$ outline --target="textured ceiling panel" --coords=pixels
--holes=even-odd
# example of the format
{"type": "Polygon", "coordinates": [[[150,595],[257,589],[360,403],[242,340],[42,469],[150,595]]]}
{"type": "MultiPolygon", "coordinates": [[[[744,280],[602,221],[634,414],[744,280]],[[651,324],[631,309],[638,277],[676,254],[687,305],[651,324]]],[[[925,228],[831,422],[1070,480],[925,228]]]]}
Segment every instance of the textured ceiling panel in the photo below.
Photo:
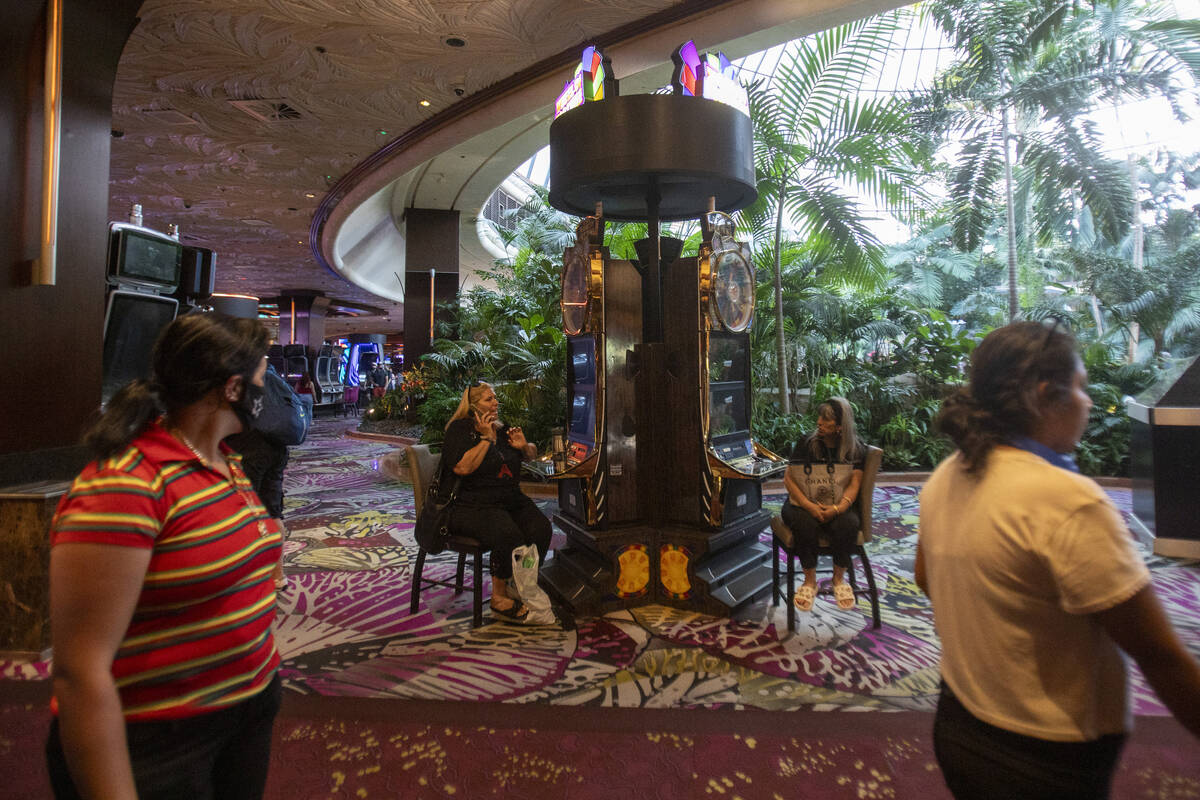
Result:
{"type": "MultiPolygon", "coordinates": [[[[309,251],[308,232],[313,212],[330,184],[397,135],[470,95],[585,40],[680,3],[656,0],[147,0],[120,62],[114,97],[110,216],[124,220],[131,203],[141,203],[146,225],[162,230],[172,221],[180,226],[184,240],[218,251],[217,290],[273,297],[288,289],[316,289],[340,300],[382,308],[387,316],[330,318],[327,334],[401,331],[401,305],[378,298],[319,267],[309,251]],[[466,41],[464,48],[445,44],[450,36],[466,41]]],[[[475,210],[465,209],[464,225],[475,210]]]]}

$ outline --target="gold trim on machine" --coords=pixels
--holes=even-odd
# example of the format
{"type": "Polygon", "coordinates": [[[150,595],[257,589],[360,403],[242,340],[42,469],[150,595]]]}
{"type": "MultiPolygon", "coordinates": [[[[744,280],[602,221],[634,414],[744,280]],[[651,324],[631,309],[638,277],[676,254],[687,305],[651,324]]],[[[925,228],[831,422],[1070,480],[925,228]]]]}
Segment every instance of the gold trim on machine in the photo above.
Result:
{"type": "Polygon", "coordinates": [[[576,240],[573,246],[564,251],[563,273],[560,279],[561,287],[560,303],[564,332],[572,336],[590,332],[603,332],[603,309],[604,299],[603,278],[606,255],[602,243],[595,241],[599,236],[601,222],[599,217],[584,217],[576,228],[576,240]],[[583,270],[582,299],[568,299],[568,280],[572,279],[571,270],[574,265],[583,270]]]}

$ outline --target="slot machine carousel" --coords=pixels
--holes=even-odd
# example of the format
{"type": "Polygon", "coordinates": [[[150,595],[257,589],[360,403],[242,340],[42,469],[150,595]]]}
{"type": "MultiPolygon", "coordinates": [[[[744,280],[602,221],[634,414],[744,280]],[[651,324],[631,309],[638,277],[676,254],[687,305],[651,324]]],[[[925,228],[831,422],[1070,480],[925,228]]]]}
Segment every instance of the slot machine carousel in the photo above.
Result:
{"type": "Polygon", "coordinates": [[[747,113],[733,105],[684,94],[614,97],[583,103],[560,114],[551,127],[550,203],[581,217],[575,245],[565,252],[562,279],[563,326],[568,339],[566,464],[552,477],[558,483],[559,511],[553,518],[568,540],[543,567],[543,585],[578,615],[658,603],[724,616],[770,591],[770,548],[758,538],[770,521],[762,506],[762,482],[784,471],[787,462],[752,440],[749,328],[754,314],[754,277],[748,245],[735,241],[730,213],[755,200],[751,126],[747,113]],[[615,260],[603,245],[604,219],[648,221],[649,237],[638,244],[638,260],[615,260]],[[659,221],[699,218],[704,236],[698,257],[679,258],[681,242],[659,236],[659,221]]]}

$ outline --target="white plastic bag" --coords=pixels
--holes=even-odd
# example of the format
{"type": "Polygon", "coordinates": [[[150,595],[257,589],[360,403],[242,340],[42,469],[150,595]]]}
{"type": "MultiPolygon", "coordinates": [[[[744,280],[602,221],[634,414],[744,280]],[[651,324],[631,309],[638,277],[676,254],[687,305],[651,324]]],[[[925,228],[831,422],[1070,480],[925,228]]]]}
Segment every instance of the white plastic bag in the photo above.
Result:
{"type": "Polygon", "coordinates": [[[512,550],[513,578],[509,586],[514,587],[521,602],[530,610],[524,621],[525,625],[548,625],[558,623],[550,599],[544,590],[538,586],[539,554],[535,545],[522,545],[512,550]]]}

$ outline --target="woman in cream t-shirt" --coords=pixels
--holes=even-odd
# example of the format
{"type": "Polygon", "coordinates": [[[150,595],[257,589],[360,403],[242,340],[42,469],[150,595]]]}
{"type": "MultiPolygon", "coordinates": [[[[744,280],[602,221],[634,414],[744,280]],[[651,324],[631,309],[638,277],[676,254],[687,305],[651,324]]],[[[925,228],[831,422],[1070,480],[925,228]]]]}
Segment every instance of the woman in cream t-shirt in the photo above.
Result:
{"type": "Polygon", "coordinates": [[[1123,650],[1135,659],[1162,700],[1188,729],[1200,736],[1200,668],[1173,632],[1149,581],[1149,575],[1116,509],[1095,482],[1078,474],[1071,456],[1086,426],[1091,405],[1086,374],[1070,333],[1033,322],[1018,322],[989,333],[973,355],[969,384],[945,402],[937,423],[960,449],[940,464],[922,490],[916,580],[930,598],[943,648],[941,669],[943,684],[934,731],[936,753],[949,787],[957,798],[1105,798],[1131,721],[1123,650]]]}

